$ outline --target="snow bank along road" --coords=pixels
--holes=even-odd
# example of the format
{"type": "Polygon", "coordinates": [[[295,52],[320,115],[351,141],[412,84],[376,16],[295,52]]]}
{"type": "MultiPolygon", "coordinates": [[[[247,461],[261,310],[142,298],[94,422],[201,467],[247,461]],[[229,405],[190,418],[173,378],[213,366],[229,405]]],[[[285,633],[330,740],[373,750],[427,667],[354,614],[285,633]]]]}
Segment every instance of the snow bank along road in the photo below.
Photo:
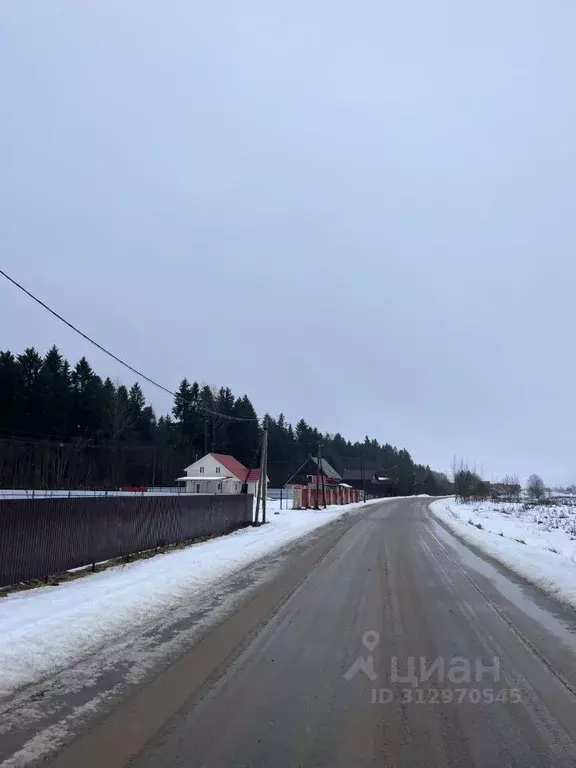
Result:
{"type": "MultiPolygon", "coordinates": [[[[427,500],[407,499],[373,505],[356,516],[334,522],[267,567],[273,571],[264,580],[250,571],[248,585],[236,584],[237,609],[177,654],[170,665],[140,686],[64,748],[47,763],[60,768],[188,766],[214,768],[234,766],[346,767],[449,766],[557,768],[576,765],[576,613],[504,568],[476,554],[429,515],[427,500]]],[[[43,744],[59,742],[65,726],[62,716],[50,732],[31,728],[28,741],[6,751],[3,766],[22,765],[43,744]]]]}
{"type": "Polygon", "coordinates": [[[458,503],[452,499],[434,502],[431,507],[433,514],[462,539],[510,568],[551,595],[576,608],[576,508],[564,505],[553,506],[525,505],[521,503],[479,502],[458,503]]]}

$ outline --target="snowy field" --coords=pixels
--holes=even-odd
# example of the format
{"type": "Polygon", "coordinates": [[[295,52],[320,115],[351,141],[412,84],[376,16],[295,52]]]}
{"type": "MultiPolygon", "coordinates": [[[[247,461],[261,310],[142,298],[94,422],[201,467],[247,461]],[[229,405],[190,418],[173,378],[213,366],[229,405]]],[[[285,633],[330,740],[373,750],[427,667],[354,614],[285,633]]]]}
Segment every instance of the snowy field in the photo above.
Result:
{"type": "Polygon", "coordinates": [[[496,503],[492,502],[458,503],[453,500],[442,500],[431,504],[431,512],[462,538],[485,552],[558,599],[576,608],[576,507],[563,505],[534,507],[518,503],[496,503]]]}
{"type": "Polygon", "coordinates": [[[225,536],[145,560],[137,561],[56,586],[9,594],[0,600],[0,696],[63,669],[136,627],[164,614],[172,608],[184,604],[187,598],[207,589],[217,581],[352,511],[363,507],[362,503],[329,507],[325,510],[286,510],[276,515],[281,502],[272,500],[268,505],[269,525],[246,528],[225,536]]]}

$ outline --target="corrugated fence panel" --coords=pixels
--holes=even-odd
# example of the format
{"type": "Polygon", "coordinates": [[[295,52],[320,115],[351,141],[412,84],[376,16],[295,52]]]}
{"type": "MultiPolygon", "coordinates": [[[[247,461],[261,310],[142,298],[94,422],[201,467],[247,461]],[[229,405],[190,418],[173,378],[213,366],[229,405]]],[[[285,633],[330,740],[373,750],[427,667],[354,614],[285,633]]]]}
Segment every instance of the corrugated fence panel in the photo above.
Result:
{"type": "Polygon", "coordinates": [[[36,578],[40,579],[74,568],[170,544],[175,544],[208,535],[223,534],[247,525],[252,521],[252,495],[180,495],[172,496],[44,498],[36,499],[0,499],[0,587],[36,578]]]}

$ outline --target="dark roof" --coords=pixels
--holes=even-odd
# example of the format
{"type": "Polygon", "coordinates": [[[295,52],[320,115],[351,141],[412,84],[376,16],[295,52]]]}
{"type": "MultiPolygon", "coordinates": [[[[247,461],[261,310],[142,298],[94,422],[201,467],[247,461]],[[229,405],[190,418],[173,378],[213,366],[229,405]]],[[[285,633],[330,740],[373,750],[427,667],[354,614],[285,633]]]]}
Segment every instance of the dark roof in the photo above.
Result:
{"type": "Polygon", "coordinates": [[[368,483],[380,483],[390,481],[393,479],[390,470],[386,471],[366,467],[363,474],[361,469],[343,469],[343,477],[344,481],[360,481],[364,480],[368,483]]]}
{"type": "MultiPolygon", "coordinates": [[[[329,463],[326,459],[322,458],[321,460],[320,467],[321,471],[325,474],[325,476],[340,480],[341,476],[329,463]]],[[[310,457],[311,461],[318,467],[318,459],[315,457],[310,457]]]]}

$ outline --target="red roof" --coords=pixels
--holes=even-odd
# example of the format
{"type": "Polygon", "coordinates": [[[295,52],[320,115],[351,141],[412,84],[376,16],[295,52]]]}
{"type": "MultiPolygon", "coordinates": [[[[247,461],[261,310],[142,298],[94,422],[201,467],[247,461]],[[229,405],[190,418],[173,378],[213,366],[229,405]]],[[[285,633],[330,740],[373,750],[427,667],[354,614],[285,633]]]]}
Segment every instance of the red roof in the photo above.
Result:
{"type": "Polygon", "coordinates": [[[258,482],[260,479],[261,474],[261,470],[259,469],[249,469],[247,477],[246,482],[258,482]]]}
{"type": "Polygon", "coordinates": [[[243,482],[256,482],[260,480],[261,469],[249,469],[231,455],[224,454],[212,453],[211,455],[236,477],[243,482]]]}

